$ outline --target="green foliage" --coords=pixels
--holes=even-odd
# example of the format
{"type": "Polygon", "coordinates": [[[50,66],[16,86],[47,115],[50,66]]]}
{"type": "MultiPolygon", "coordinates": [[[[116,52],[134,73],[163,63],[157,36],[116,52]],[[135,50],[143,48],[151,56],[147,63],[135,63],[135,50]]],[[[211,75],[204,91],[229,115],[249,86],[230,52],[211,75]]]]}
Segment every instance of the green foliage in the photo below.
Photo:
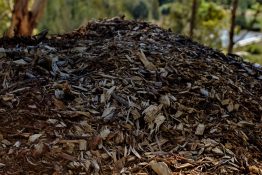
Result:
{"type": "Polygon", "coordinates": [[[136,5],[128,6],[126,7],[128,7],[130,12],[132,13],[134,18],[137,19],[146,19],[148,15],[148,10],[145,2],[141,1],[136,5]]]}
{"type": "Polygon", "coordinates": [[[257,55],[262,54],[262,46],[255,44],[251,44],[253,45],[249,45],[246,50],[248,52],[254,55],[257,55]]]}
{"type": "Polygon", "coordinates": [[[227,29],[229,25],[227,21],[229,20],[228,18],[229,14],[228,13],[222,6],[218,5],[213,2],[208,2],[204,0],[202,0],[199,6],[197,17],[197,22],[196,39],[200,41],[201,42],[213,47],[219,47],[221,46],[220,33],[223,29],[227,29]]]}
{"type": "MultiPolygon", "coordinates": [[[[226,29],[228,27],[227,22],[229,14],[222,6],[215,3],[204,0],[199,0],[198,7],[198,11],[196,19],[196,23],[195,34],[194,39],[195,39],[207,45],[214,47],[220,47],[221,45],[220,36],[219,36],[222,29],[226,29]]],[[[161,7],[161,11],[165,10],[170,11],[168,15],[162,17],[161,25],[167,28],[171,28],[176,33],[188,34],[189,26],[189,22],[191,15],[191,6],[192,0],[185,0],[181,1],[177,1],[173,3],[166,4],[161,7]]]]}
{"type": "MultiPolygon", "coordinates": [[[[44,16],[38,25],[38,30],[49,29],[49,33],[62,33],[71,31],[76,28],[87,23],[89,20],[101,18],[109,18],[125,14],[127,19],[141,19],[157,23],[163,27],[172,29],[176,33],[187,35],[189,32],[189,25],[190,21],[192,0],[49,0],[45,9],[44,16]]],[[[221,48],[220,32],[225,29],[229,28],[231,0],[198,0],[198,8],[195,25],[194,35],[194,39],[204,44],[212,47],[221,48]]],[[[257,2],[259,0],[239,0],[239,4],[237,18],[237,29],[246,28],[249,26],[257,9],[261,8],[262,4],[257,2]]],[[[0,0],[0,30],[1,34],[8,29],[11,19],[11,8],[12,10],[14,0],[0,0]]],[[[262,29],[262,14],[260,13],[254,25],[258,26],[262,29]]],[[[262,51],[255,46],[249,46],[248,51],[254,54],[262,51]]]]}
{"type": "MultiPolygon", "coordinates": [[[[40,29],[47,28],[50,30],[50,33],[62,33],[71,31],[81,25],[85,24],[88,20],[108,17],[112,17],[124,14],[129,18],[132,17],[125,7],[126,1],[104,0],[76,0],[78,1],[72,0],[54,0],[49,1],[45,10],[45,14],[39,26],[40,29]]],[[[137,0],[132,0],[135,1],[137,0]]]]}
{"type": "Polygon", "coordinates": [[[2,34],[6,31],[7,31],[8,28],[10,24],[11,20],[11,10],[12,2],[8,0],[1,0],[0,3],[0,23],[1,21],[0,30],[0,34],[2,34]]]}
{"type": "Polygon", "coordinates": [[[188,5],[192,1],[188,0],[183,0],[185,1],[179,2],[177,1],[173,3],[166,4],[161,7],[161,11],[164,9],[168,9],[169,13],[168,15],[162,16],[160,23],[163,27],[172,29],[175,33],[179,33],[186,34],[186,28],[188,24],[190,16],[190,8],[192,8],[188,5]]]}
{"type": "Polygon", "coordinates": [[[225,13],[222,7],[212,2],[207,2],[203,0],[201,1],[201,5],[199,7],[198,14],[199,20],[202,20],[204,24],[205,23],[213,23],[213,21],[217,22],[225,17],[225,13]]]}
{"type": "Polygon", "coordinates": [[[167,3],[171,3],[175,1],[176,0],[159,0],[159,5],[162,5],[167,3]]]}
{"type": "Polygon", "coordinates": [[[245,59],[246,60],[253,63],[257,63],[261,65],[262,65],[262,61],[261,57],[262,55],[249,55],[244,57],[245,59]]]}
{"type": "Polygon", "coordinates": [[[45,14],[38,28],[42,29],[47,27],[50,31],[50,33],[62,33],[66,32],[71,31],[81,25],[86,24],[88,20],[94,19],[115,17],[116,16],[125,15],[127,19],[137,18],[146,19],[157,19],[159,16],[157,8],[159,7],[158,0],[119,0],[83,0],[53,0],[49,1],[45,10],[45,14]]]}
{"type": "Polygon", "coordinates": [[[245,46],[238,48],[234,49],[237,51],[245,51],[249,53],[243,56],[245,60],[253,63],[258,63],[262,65],[262,42],[259,43],[253,44],[246,46],[245,46]]]}

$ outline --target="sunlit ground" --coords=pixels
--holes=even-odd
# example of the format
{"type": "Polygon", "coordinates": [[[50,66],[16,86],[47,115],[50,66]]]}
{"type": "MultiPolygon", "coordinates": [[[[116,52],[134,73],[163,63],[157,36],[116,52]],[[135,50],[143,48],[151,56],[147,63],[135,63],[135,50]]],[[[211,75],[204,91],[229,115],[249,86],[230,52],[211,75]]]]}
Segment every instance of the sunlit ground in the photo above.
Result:
{"type": "Polygon", "coordinates": [[[253,63],[258,63],[262,65],[262,42],[254,44],[252,44],[244,47],[238,48],[235,49],[236,52],[242,51],[240,52],[244,53],[243,58],[253,63]]]}

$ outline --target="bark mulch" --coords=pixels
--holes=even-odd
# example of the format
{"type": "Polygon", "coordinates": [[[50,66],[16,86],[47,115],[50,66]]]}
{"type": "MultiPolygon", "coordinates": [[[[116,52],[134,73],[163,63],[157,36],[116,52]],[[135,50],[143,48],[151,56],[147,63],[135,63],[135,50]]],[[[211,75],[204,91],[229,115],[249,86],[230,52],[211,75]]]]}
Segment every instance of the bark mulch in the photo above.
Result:
{"type": "Polygon", "coordinates": [[[119,18],[95,21],[70,33],[62,35],[46,36],[46,31],[30,38],[17,37],[10,39],[0,38],[0,174],[137,174],[141,175],[198,174],[262,174],[262,69],[260,65],[248,63],[236,55],[226,55],[216,50],[204,46],[185,37],[176,35],[172,32],[144,22],[124,20],[119,18]]]}

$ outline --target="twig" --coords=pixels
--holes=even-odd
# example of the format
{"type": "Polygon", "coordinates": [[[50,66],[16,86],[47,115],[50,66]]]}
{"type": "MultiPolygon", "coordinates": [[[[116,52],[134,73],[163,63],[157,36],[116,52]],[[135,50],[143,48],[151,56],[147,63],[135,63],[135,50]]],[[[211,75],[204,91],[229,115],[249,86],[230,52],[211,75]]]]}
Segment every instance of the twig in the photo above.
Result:
{"type": "Polygon", "coordinates": [[[112,97],[118,101],[120,103],[127,107],[129,107],[129,103],[123,98],[117,95],[113,92],[112,95],[112,97]]]}
{"type": "Polygon", "coordinates": [[[21,86],[26,84],[27,86],[29,82],[30,83],[34,81],[35,80],[24,80],[26,81],[22,81],[15,83],[14,83],[7,87],[1,90],[0,89],[0,94],[2,94],[8,91],[8,90],[13,88],[17,86],[21,86]]]}

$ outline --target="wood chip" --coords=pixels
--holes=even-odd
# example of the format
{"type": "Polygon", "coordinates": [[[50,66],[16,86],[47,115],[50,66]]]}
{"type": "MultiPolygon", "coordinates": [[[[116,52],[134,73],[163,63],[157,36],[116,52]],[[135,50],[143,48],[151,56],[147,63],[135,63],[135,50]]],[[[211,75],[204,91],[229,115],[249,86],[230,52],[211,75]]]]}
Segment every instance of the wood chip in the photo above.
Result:
{"type": "Polygon", "coordinates": [[[168,168],[167,164],[163,162],[159,162],[151,161],[149,164],[156,174],[157,173],[159,175],[171,175],[172,173],[170,169],[168,168]]]}
{"type": "Polygon", "coordinates": [[[205,125],[203,124],[198,124],[197,129],[196,127],[195,135],[202,136],[204,133],[205,129],[205,125]]]}
{"type": "Polygon", "coordinates": [[[145,55],[143,51],[141,49],[138,55],[140,60],[144,65],[147,70],[152,71],[156,71],[157,68],[156,67],[152,62],[148,61],[148,60],[145,55]]]}
{"type": "MultiPolygon", "coordinates": [[[[262,104],[261,66],[252,64],[233,54],[224,55],[222,52],[209,48],[187,38],[143,21],[125,20],[120,17],[90,21],[87,25],[66,34],[48,36],[39,40],[39,35],[27,37],[0,38],[0,150],[0,174],[27,172],[34,174],[85,174],[239,174],[261,174],[260,160],[262,160],[261,124],[262,104]]],[[[42,35],[47,35],[45,30],[42,35]]]]}

